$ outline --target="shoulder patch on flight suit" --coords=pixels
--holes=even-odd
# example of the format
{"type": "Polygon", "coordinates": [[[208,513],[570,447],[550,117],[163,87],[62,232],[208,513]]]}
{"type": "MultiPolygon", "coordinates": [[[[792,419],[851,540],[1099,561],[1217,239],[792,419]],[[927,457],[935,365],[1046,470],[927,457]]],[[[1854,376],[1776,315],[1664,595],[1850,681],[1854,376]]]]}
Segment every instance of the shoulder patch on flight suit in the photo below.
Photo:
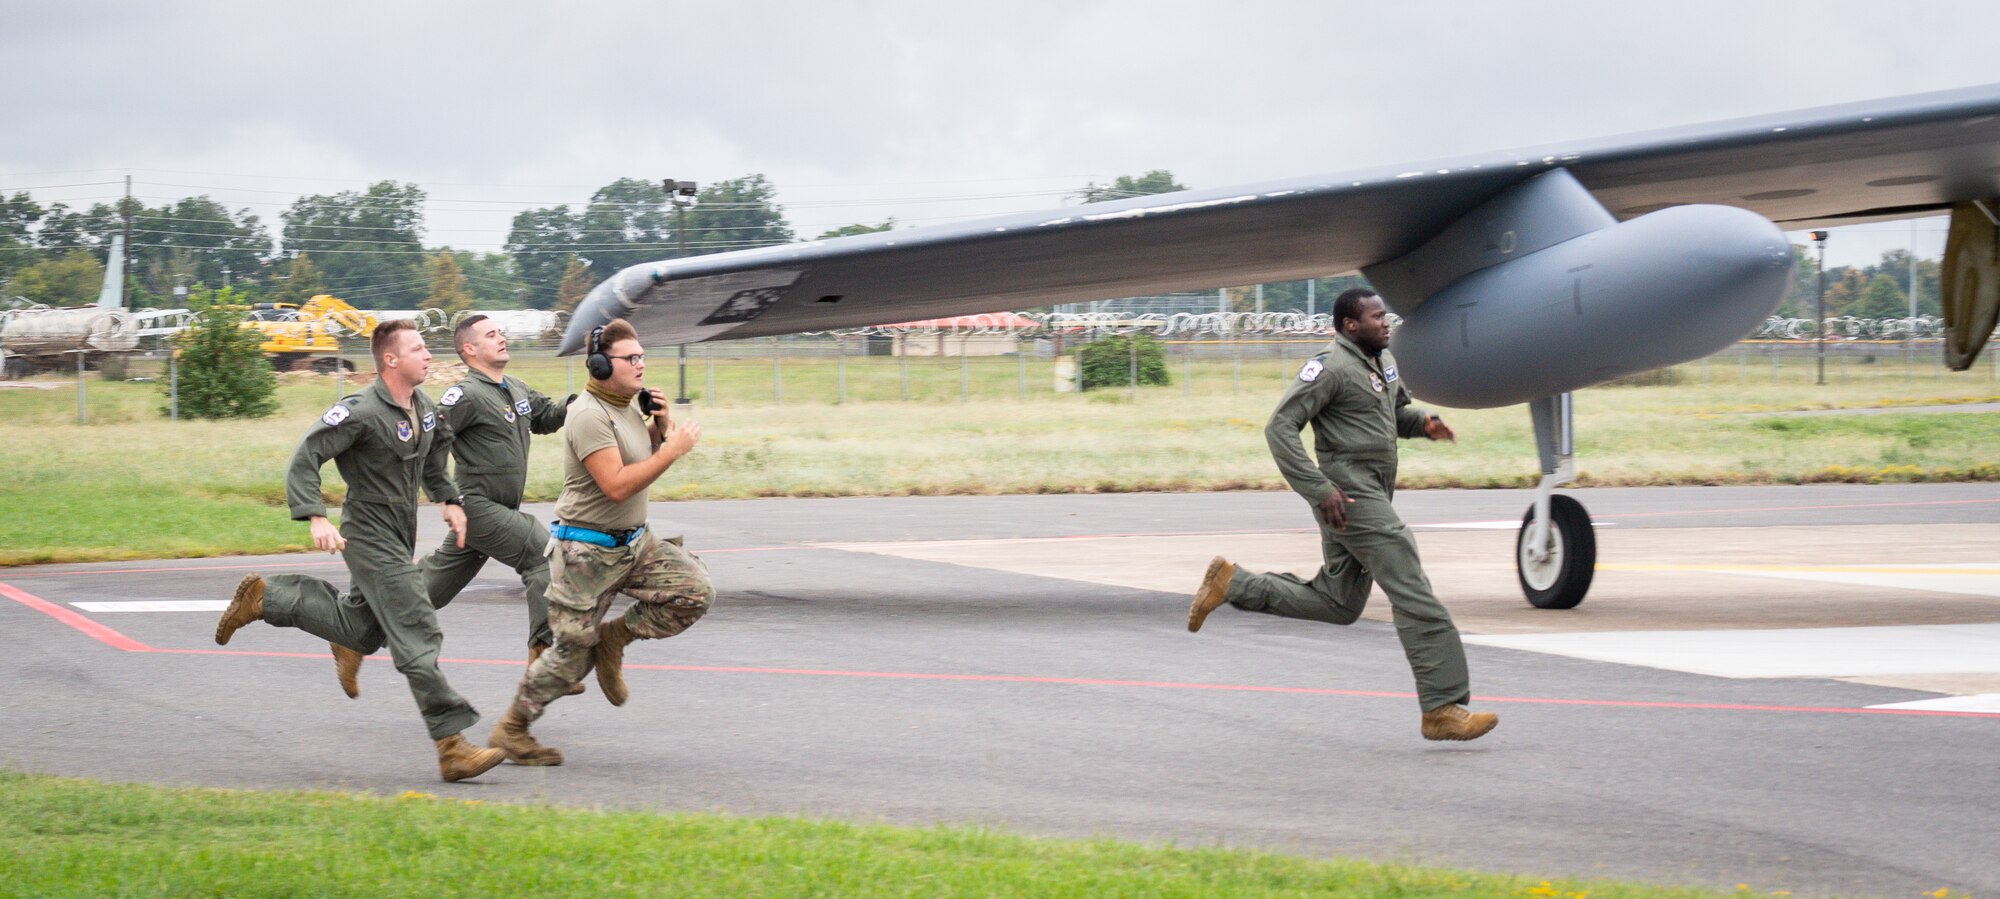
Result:
{"type": "Polygon", "coordinates": [[[464,395],[462,386],[454,385],[443,394],[440,399],[440,404],[447,407],[455,405],[464,395]]]}
{"type": "Polygon", "coordinates": [[[1376,392],[1384,392],[1385,386],[1381,376],[1373,372],[1369,372],[1369,377],[1371,385],[1376,392]]]}
{"type": "Polygon", "coordinates": [[[1306,362],[1299,372],[1298,379],[1304,382],[1313,382],[1324,370],[1324,364],[1319,359],[1311,359],[1306,362]]]}
{"type": "Polygon", "coordinates": [[[433,430],[435,426],[435,412],[426,412],[422,419],[422,427],[423,431],[428,432],[433,430]]]}
{"type": "Polygon", "coordinates": [[[351,414],[349,407],[343,404],[335,404],[322,417],[322,421],[329,426],[337,426],[347,419],[351,414]]]}
{"type": "Polygon", "coordinates": [[[528,399],[519,399],[514,405],[515,412],[520,415],[526,415],[531,413],[531,401],[528,399]]]}
{"type": "Polygon", "coordinates": [[[1398,378],[1398,374],[1397,367],[1392,365],[1387,368],[1384,373],[1384,377],[1387,382],[1394,383],[1398,378]]]}

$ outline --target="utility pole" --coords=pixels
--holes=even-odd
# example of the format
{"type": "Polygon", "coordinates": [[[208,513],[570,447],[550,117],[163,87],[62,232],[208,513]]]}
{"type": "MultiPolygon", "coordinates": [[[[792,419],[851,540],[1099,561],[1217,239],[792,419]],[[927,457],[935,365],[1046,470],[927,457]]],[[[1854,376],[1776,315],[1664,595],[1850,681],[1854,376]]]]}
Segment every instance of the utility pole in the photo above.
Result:
{"type": "MultiPolygon", "coordinates": [[[[663,186],[668,198],[676,208],[677,216],[676,234],[678,243],[677,259],[686,257],[686,211],[694,202],[698,187],[696,182],[671,179],[663,179],[663,186]]],[[[687,395],[686,376],[687,346],[682,342],[678,347],[678,392],[674,401],[676,405],[687,406],[691,401],[687,395]]]]}
{"type": "MultiPolygon", "coordinates": [[[[122,250],[123,256],[121,270],[122,276],[127,279],[131,278],[132,232],[132,178],[129,173],[125,178],[125,192],[121,210],[123,221],[123,241],[122,250]]],[[[132,299],[121,283],[120,288],[120,296],[127,308],[131,308],[132,299]]]]}
{"type": "Polygon", "coordinates": [[[1824,307],[1825,279],[1824,253],[1829,232],[1822,230],[1809,232],[1818,249],[1818,271],[1816,295],[1816,314],[1817,322],[1815,332],[1817,355],[1817,384],[1822,386],[1826,383],[1824,374],[1825,362],[1825,311],[1824,307]]]}

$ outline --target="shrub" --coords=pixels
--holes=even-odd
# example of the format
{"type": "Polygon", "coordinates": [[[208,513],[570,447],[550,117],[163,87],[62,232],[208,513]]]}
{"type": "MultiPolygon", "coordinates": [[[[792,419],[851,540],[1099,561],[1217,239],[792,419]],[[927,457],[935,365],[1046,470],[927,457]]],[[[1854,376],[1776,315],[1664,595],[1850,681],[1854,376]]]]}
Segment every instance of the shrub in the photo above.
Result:
{"type": "MultiPolygon", "coordinates": [[[[189,296],[189,308],[201,313],[195,323],[176,337],[173,344],[178,362],[177,384],[180,415],[192,418],[260,418],[272,414],[279,407],[275,397],[276,376],[260,349],[262,333],[243,326],[246,317],[233,288],[217,291],[197,290],[189,296]]],[[[174,379],[161,381],[163,392],[175,390],[174,379]]]]}
{"type": "Polygon", "coordinates": [[[1165,361],[1164,345],[1152,334],[1102,336],[1079,350],[1083,390],[1104,387],[1121,387],[1130,385],[1133,380],[1132,367],[1136,353],[1137,383],[1143,386],[1164,386],[1172,383],[1165,361]]]}

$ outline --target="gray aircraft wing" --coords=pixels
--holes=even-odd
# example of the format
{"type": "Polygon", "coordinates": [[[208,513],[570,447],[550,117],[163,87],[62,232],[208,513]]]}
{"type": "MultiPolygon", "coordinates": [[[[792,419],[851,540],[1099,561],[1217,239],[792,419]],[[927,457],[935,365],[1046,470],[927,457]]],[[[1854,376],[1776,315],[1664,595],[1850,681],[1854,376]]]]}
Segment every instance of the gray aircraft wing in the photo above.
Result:
{"type": "MultiPolygon", "coordinates": [[[[580,306],[564,339],[563,353],[578,352],[589,329],[619,316],[631,320],[649,345],[794,333],[1153,293],[1320,277],[1380,264],[1414,250],[1488,200],[1545,172],[1565,168],[1620,221],[1679,204],[1718,204],[1746,208],[1789,228],[1917,216],[2000,195],[2000,85],[1988,85],[1538,148],[1220,189],[1179,192],[1029,214],[662,261],[628,268],[597,287],[580,306]]],[[[1402,312],[1423,297],[1384,297],[1402,312]]]]}

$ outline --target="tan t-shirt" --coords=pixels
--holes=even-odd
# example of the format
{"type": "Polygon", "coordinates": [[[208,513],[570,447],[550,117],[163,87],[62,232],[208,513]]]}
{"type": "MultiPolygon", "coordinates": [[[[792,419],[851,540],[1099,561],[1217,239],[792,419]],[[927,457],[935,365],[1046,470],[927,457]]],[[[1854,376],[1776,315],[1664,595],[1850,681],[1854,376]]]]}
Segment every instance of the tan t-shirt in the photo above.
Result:
{"type": "Polygon", "coordinates": [[[586,391],[572,403],[564,428],[564,485],[555,510],[555,519],[563,524],[603,531],[616,531],[638,527],[646,522],[647,508],[646,491],[642,489],[622,502],[614,502],[604,494],[583,463],[584,458],[605,448],[616,446],[625,465],[632,465],[649,457],[653,449],[644,418],[633,403],[617,409],[586,391]]]}

